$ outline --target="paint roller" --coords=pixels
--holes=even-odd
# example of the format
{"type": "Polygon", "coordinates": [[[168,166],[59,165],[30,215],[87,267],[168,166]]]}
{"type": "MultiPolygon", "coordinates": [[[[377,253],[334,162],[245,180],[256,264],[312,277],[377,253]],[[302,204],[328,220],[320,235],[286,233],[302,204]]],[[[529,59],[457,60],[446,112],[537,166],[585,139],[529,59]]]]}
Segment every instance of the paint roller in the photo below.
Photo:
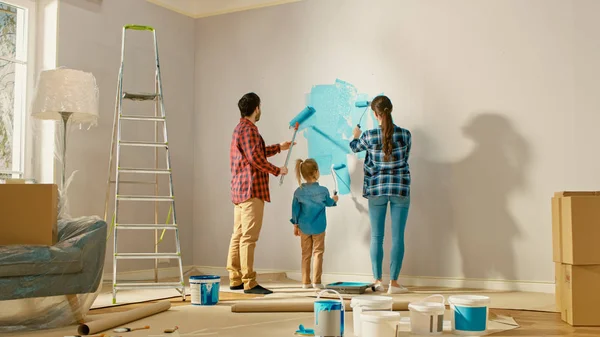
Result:
{"type": "MultiPolygon", "coordinates": [[[[294,132],[284,165],[287,168],[291,154],[294,143],[300,124],[304,123],[307,120],[315,114],[316,110],[310,106],[308,106],[300,112],[297,116],[290,121],[289,126],[290,128],[294,127],[294,132]]],[[[281,186],[283,183],[285,175],[281,175],[279,186],[281,186]]]]}
{"type": "Polygon", "coordinates": [[[349,172],[346,165],[342,163],[343,164],[338,164],[332,165],[331,170],[334,181],[334,195],[338,195],[338,179],[340,179],[343,185],[345,193],[350,193],[350,185],[349,187],[350,177],[349,172]]]}
{"type": "Polygon", "coordinates": [[[364,101],[359,101],[355,102],[355,107],[360,108],[365,108],[361,116],[358,124],[357,125],[358,128],[361,128],[360,124],[364,115],[367,111],[371,103],[371,101],[363,100],[364,101]]]}

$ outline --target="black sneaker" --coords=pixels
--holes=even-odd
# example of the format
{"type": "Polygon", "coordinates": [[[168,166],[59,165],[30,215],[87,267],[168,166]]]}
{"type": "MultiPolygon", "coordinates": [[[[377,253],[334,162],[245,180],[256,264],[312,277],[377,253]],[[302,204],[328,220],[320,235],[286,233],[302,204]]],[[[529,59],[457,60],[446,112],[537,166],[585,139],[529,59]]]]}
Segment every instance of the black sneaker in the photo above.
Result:
{"type": "Polygon", "coordinates": [[[274,292],[259,285],[258,285],[253,288],[248,290],[244,290],[244,293],[249,294],[255,294],[266,295],[271,294],[274,292]]]}
{"type": "Polygon", "coordinates": [[[244,289],[244,285],[242,284],[235,286],[230,286],[230,290],[242,290],[244,289]]]}

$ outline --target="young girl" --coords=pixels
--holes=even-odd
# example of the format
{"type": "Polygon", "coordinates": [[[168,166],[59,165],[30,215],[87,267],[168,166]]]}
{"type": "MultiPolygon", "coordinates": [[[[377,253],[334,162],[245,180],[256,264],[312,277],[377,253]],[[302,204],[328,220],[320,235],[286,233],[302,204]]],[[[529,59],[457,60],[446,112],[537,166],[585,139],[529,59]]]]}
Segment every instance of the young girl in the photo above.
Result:
{"type": "Polygon", "coordinates": [[[302,270],[303,288],[308,289],[311,284],[311,254],[314,258],[312,288],[323,289],[321,281],[324,247],[326,224],[326,212],[325,208],[335,206],[339,196],[335,195],[331,199],[328,189],[318,184],[319,174],[319,169],[315,159],[310,159],[304,160],[298,159],[296,162],[296,176],[300,187],[295,191],[292,206],[292,216],[291,221],[294,226],[294,235],[300,236],[301,240],[302,258],[302,270]],[[307,182],[302,184],[302,177],[307,182]]]}

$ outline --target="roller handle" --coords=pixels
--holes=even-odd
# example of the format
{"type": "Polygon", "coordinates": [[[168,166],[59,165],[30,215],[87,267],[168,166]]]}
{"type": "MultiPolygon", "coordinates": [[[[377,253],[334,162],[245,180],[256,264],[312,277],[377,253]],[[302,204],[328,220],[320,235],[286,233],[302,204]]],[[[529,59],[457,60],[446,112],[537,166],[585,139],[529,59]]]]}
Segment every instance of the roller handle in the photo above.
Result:
{"type": "MultiPolygon", "coordinates": [[[[285,167],[287,168],[291,154],[293,146],[299,126],[299,122],[296,122],[294,129],[294,132],[292,140],[289,148],[284,166],[285,167]]],[[[285,175],[280,176],[280,180],[279,185],[281,186],[283,183],[285,175]]]]}

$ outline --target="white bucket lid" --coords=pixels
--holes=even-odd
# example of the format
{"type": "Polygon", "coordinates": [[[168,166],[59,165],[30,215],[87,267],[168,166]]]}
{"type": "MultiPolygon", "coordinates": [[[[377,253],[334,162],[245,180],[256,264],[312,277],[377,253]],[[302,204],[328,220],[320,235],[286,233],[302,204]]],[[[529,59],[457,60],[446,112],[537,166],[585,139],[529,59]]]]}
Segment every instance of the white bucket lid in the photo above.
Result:
{"type": "Polygon", "coordinates": [[[490,298],[486,296],[474,295],[457,295],[455,296],[450,296],[448,300],[450,304],[458,305],[471,306],[487,306],[490,302],[490,298]]]}
{"type": "Polygon", "coordinates": [[[370,312],[365,312],[361,314],[361,321],[373,322],[392,321],[396,321],[400,323],[401,317],[399,312],[385,311],[368,311],[370,312]]]}
{"type": "Polygon", "coordinates": [[[439,313],[443,314],[445,311],[445,306],[443,303],[435,302],[417,302],[413,303],[410,303],[408,306],[409,310],[414,311],[426,313],[439,313]]]}
{"type": "Polygon", "coordinates": [[[364,296],[357,296],[352,298],[350,304],[352,308],[357,307],[388,307],[393,305],[393,298],[388,296],[376,296],[366,295],[364,296]]]}

